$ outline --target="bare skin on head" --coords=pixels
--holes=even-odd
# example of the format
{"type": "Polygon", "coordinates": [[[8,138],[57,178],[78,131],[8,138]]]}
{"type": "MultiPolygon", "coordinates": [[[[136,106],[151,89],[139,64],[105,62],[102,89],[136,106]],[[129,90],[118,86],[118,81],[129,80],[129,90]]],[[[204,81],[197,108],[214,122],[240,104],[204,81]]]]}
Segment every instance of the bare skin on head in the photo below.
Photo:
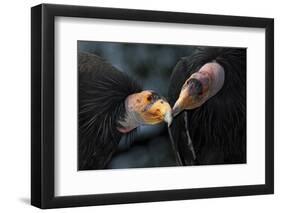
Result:
{"type": "Polygon", "coordinates": [[[224,69],[221,65],[215,62],[210,62],[202,66],[198,71],[194,73],[187,79],[182,87],[180,94],[173,108],[173,116],[175,116],[184,110],[194,109],[201,106],[203,104],[209,99],[213,96],[217,94],[223,86],[225,77],[224,69]]]}
{"type": "Polygon", "coordinates": [[[160,123],[164,121],[170,125],[172,121],[172,112],[171,108],[169,104],[165,99],[154,92],[149,90],[146,90],[139,93],[132,94],[127,97],[125,102],[126,114],[124,120],[119,121],[120,127],[116,128],[122,133],[126,133],[132,130],[141,125],[154,125],[160,123]]]}

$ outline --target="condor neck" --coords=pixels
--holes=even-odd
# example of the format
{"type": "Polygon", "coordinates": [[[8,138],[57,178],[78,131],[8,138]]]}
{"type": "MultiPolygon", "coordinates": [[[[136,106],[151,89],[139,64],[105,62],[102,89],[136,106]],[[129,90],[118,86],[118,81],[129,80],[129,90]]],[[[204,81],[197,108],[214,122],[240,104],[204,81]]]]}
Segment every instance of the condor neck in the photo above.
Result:
{"type": "Polygon", "coordinates": [[[118,131],[122,133],[128,133],[141,125],[141,124],[136,117],[136,114],[133,112],[127,111],[125,117],[126,118],[118,122],[119,123],[119,127],[117,127],[118,131]]]}

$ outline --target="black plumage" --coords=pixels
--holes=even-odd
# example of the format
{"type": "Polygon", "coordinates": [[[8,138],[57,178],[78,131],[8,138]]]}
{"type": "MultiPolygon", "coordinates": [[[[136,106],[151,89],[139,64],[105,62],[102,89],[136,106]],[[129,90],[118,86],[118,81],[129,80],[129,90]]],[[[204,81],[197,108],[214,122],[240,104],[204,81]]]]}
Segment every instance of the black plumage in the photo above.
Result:
{"type": "MultiPolygon", "coordinates": [[[[141,91],[141,87],[136,82],[104,60],[96,55],[85,53],[79,53],[78,58],[79,86],[79,139],[78,154],[79,170],[98,169],[105,168],[116,151],[122,135],[117,129],[118,123],[117,121],[124,119],[125,110],[125,106],[124,102],[127,96],[141,91]]],[[[126,135],[128,136],[134,133],[132,131],[126,135]]]]}
{"type": "Polygon", "coordinates": [[[172,74],[169,87],[169,100],[172,107],[179,96],[182,87],[185,81],[189,78],[191,74],[198,71],[205,63],[216,61],[223,67],[225,72],[225,79],[223,87],[215,96],[211,97],[208,101],[198,108],[187,110],[175,117],[171,128],[173,136],[177,144],[176,145],[180,153],[180,156],[184,165],[198,164],[200,165],[209,164],[246,163],[246,49],[242,48],[224,48],[206,47],[204,48],[199,48],[191,55],[180,60],[175,67],[172,74]],[[187,114],[188,127],[196,155],[196,160],[194,161],[188,142],[185,126],[184,117],[187,114]]]}

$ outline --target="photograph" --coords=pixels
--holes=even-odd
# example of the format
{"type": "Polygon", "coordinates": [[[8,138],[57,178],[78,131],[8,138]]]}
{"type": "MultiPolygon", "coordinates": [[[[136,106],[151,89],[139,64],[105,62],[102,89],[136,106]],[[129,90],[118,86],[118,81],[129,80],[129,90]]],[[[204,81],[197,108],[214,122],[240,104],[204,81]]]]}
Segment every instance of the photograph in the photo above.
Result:
{"type": "Polygon", "coordinates": [[[246,81],[247,49],[235,47],[204,46],[165,44],[131,43],[92,41],[78,40],[77,45],[78,99],[78,170],[120,169],[183,166],[196,166],[238,164],[247,164],[246,147],[246,81]]]}

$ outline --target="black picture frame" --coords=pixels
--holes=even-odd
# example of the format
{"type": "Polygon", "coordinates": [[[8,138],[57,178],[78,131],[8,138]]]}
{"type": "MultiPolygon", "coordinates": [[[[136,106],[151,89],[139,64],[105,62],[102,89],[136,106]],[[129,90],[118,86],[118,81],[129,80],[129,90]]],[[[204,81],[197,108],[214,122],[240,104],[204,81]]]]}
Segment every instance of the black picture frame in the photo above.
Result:
{"type": "Polygon", "coordinates": [[[206,198],[268,194],[274,193],[274,84],[274,20],[269,18],[263,18],[231,16],[155,11],[123,9],[119,9],[96,7],[57,5],[49,4],[42,4],[31,8],[31,125],[31,204],[43,209],[52,208],[128,203],[206,198]],[[54,21],[57,16],[70,17],[93,18],[107,19],[175,23],[207,25],[228,26],[246,27],[255,28],[264,28],[266,36],[265,70],[266,74],[265,83],[266,87],[265,128],[265,184],[257,185],[216,187],[210,188],[188,189],[136,192],[70,196],[64,196],[56,197],[54,194],[55,185],[54,180],[55,176],[54,165],[54,126],[55,116],[54,106],[55,102],[54,73],[54,21]]]}

